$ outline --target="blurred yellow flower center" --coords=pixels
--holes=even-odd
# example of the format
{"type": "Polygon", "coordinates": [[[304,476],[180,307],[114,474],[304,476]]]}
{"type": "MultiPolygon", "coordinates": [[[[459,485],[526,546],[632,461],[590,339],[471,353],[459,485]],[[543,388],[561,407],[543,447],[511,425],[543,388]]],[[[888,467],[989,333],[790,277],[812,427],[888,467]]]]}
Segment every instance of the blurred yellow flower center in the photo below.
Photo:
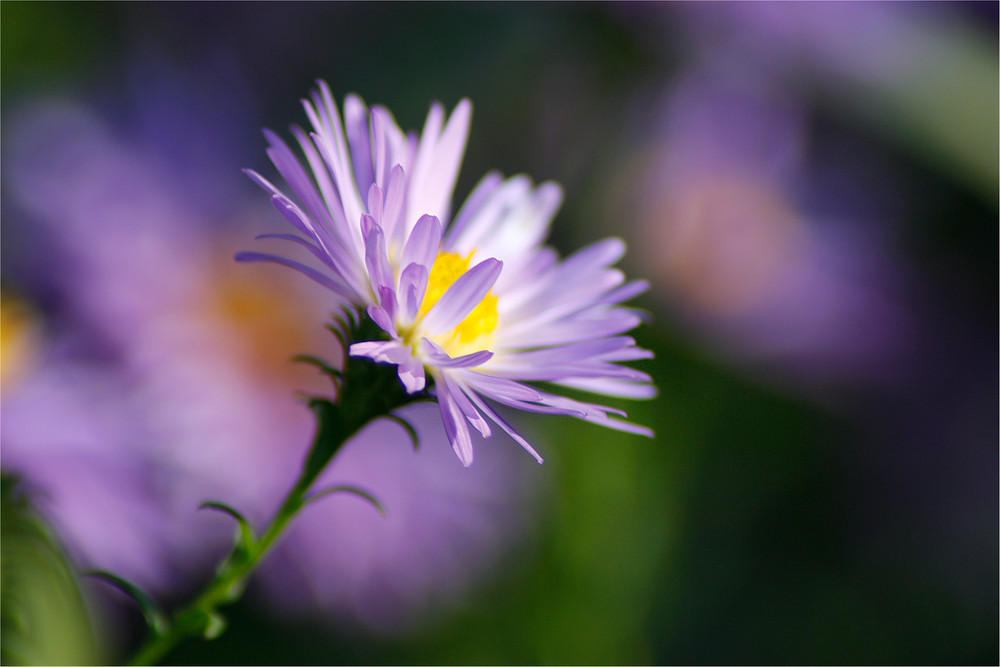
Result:
{"type": "MultiPolygon", "coordinates": [[[[497,297],[490,291],[482,300],[452,332],[435,338],[434,342],[440,345],[452,356],[459,356],[487,348],[491,342],[491,335],[498,325],[497,297]]],[[[446,292],[469,268],[471,253],[464,257],[456,253],[440,252],[437,257],[429,275],[427,289],[418,316],[418,320],[427,314],[446,292]]]]}
{"type": "Polygon", "coordinates": [[[40,324],[37,314],[28,304],[12,294],[4,292],[2,299],[3,305],[0,311],[0,384],[8,390],[33,367],[38,355],[40,332],[40,324]]]}

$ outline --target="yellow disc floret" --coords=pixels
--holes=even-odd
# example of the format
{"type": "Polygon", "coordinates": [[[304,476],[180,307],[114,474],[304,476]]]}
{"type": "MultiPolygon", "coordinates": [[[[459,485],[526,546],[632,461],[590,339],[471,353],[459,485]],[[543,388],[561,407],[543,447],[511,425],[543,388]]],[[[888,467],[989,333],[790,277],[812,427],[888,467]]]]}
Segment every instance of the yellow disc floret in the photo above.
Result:
{"type": "MultiPolygon", "coordinates": [[[[497,297],[490,291],[482,300],[452,332],[435,338],[435,342],[440,345],[452,356],[459,356],[488,348],[492,341],[490,336],[496,328],[498,323],[497,297]]],[[[428,313],[444,294],[469,268],[472,252],[465,256],[450,252],[440,252],[437,257],[429,275],[427,288],[418,316],[418,320],[428,313]]]]}

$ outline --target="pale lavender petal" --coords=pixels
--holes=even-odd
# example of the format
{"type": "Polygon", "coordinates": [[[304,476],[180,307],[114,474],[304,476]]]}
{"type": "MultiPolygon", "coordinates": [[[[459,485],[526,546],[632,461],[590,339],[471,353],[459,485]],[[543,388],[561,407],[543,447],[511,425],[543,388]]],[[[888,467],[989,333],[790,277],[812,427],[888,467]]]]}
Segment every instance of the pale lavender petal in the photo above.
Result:
{"type": "Polygon", "coordinates": [[[403,251],[400,264],[404,266],[414,263],[424,266],[430,269],[433,265],[440,247],[442,232],[442,225],[437,217],[430,215],[424,215],[417,222],[409,236],[403,251]]]}
{"type": "Polygon", "coordinates": [[[444,382],[448,395],[453,398],[457,406],[467,420],[484,438],[490,436],[491,430],[488,423],[476,409],[469,400],[462,388],[450,379],[447,374],[442,373],[437,376],[444,382]]]}
{"type": "Polygon", "coordinates": [[[369,316],[379,327],[393,338],[399,338],[392,320],[390,313],[386,309],[378,305],[372,304],[367,307],[367,312],[369,316]]]}
{"type": "Polygon", "coordinates": [[[354,297],[354,292],[341,282],[308,266],[287,258],[270,254],[244,251],[236,254],[233,258],[239,262],[274,262],[295,269],[330,290],[350,300],[354,297]]]}
{"type": "Polygon", "coordinates": [[[502,428],[505,432],[528,452],[539,464],[543,464],[543,459],[533,447],[504,420],[494,411],[472,390],[467,390],[463,387],[469,399],[473,402],[476,407],[502,428]]]}
{"type": "Polygon", "coordinates": [[[306,214],[299,209],[277,188],[265,178],[250,168],[242,171],[261,187],[271,193],[271,201],[275,208],[298,229],[310,237],[323,244],[321,229],[315,226],[306,214]]]}
{"type": "Polygon", "coordinates": [[[432,360],[435,367],[442,368],[461,368],[477,366],[482,364],[489,360],[493,357],[493,352],[485,350],[478,351],[470,354],[454,358],[449,355],[439,346],[429,339],[425,338],[421,342],[421,352],[428,356],[432,360]]]}
{"type": "Polygon", "coordinates": [[[411,356],[399,364],[398,374],[407,392],[411,394],[423,390],[426,385],[425,373],[423,364],[417,359],[411,356]]]}
{"type": "Polygon", "coordinates": [[[584,404],[556,404],[549,401],[553,396],[522,384],[504,378],[494,377],[475,370],[460,369],[454,372],[461,373],[462,380],[479,394],[506,405],[527,411],[548,414],[561,414],[582,418],[589,412],[584,404]]]}
{"type": "Polygon", "coordinates": [[[442,382],[438,382],[439,376],[434,377],[438,388],[438,397],[439,407],[445,431],[454,450],[462,464],[467,467],[471,465],[473,457],[471,438],[463,415],[449,392],[442,382]]]}
{"type": "Polygon", "coordinates": [[[563,195],[561,187],[550,182],[538,186],[533,192],[529,189],[520,200],[513,203],[494,224],[490,232],[477,243],[477,253],[486,256],[493,256],[503,259],[509,266],[513,264],[508,280],[518,280],[519,267],[529,261],[534,249],[541,245],[548,234],[552,219],[562,202],[563,195]]]}
{"type": "Polygon", "coordinates": [[[360,192],[366,192],[374,182],[374,175],[371,150],[367,108],[363,102],[358,96],[351,94],[345,98],[344,107],[344,116],[357,185],[360,192]]]}
{"type": "Polygon", "coordinates": [[[464,376],[473,384],[479,392],[494,398],[528,402],[541,400],[541,394],[533,388],[509,379],[496,377],[482,373],[476,373],[464,376]]]}
{"type": "Polygon", "coordinates": [[[305,248],[318,259],[335,271],[337,270],[333,262],[328,254],[314,244],[298,236],[287,234],[270,233],[266,234],[261,234],[255,237],[255,240],[270,239],[277,239],[292,242],[305,248]]]}
{"type": "Polygon", "coordinates": [[[509,211],[530,195],[531,180],[524,176],[515,176],[493,190],[474,215],[470,216],[461,229],[461,233],[449,232],[447,248],[463,254],[474,250],[491,234],[495,227],[509,211]]]}
{"type": "Polygon", "coordinates": [[[272,196],[271,201],[275,208],[289,221],[298,228],[303,230],[318,242],[334,264],[339,274],[360,294],[364,293],[366,281],[358,264],[350,254],[334,239],[330,239],[329,235],[323,233],[323,228],[315,226],[302,210],[281,193],[272,196]]]}
{"type": "Polygon", "coordinates": [[[609,237],[580,250],[566,259],[559,270],[561,275],[565,275],[583,271],[589,271],[594,269],[608,266],[618,261],[624,255],[626,248],[624,241],[616,237],[609,237]]]}
{"type": "Polygon", "coordinates": [[[320,154],[332,172],[337,189],[340,194],[340,201],[343,206],[344,217],[347,222],[348,229],[352,228],[352,221],[359,220],[364,211],[364,206],[350,169],[344,165],[349,159],[345,154],[339,154],[338,150],[327,135],[314,133],[310,135],[313,139],[320,154]]]}
{"type": "Polygon", "coordinates": [[[655,437],[654,432],[649,428],[629,422],[604,415],[593,415],[585,418],[585,420],[605,427],[624,432],[626,432],[651,438],[655,437]]]}
{"type": "Polygon", "coordinates": [[[270,145],[266,152],[275,166],[285,179],[295,194],[304,204],[307,210],[318,219],[333,221],[329,216],[333,213],[335,219],[339,213],[339,198],[334,197],[328,190],[330,186],[325,167],[312,161],[310,153],[311,144],[307,140],[303,148],[312,168],[313,177],[317,178],[323,193],[323,199],[317,192],[311,179],[286,143],[274,133],[265,129],[264,133],[270,145]]]}
{"type": "Polygon", "coordinates": [[[652,351],[637,347],[629,347],[614,353],[602,355],[601,359],[605,361],[612,361],[619,362],[653,358],[654,355],[652,351]]]}
{"type": "Polygon", "coordinates": [[[374,221],[384,228],[383,218],[384,202],[384,192],[377,184],[372,183],[368,190],[367,204],[367,208],[374,221]]]}
{"type": "Polygon", "coordinates": [[[503,181],[503,177],[497,172],[490,172],[483,177],[470,194],[456,216],[449,228],[445,243],[446,247],[452,247],[454,240],[462,235],[463,231],[470,220],[476,217],[481,207],[503,181]]]}
{"type": "Polygon", "coordinates": [[[523,327],[536,329],[540,324],[558,319],[585,308],[592,308],[599,297],[624,282],[624,274],[616,269],[603,269],[572,276],[554,275],[545,283],[540,282],[538,289],[530,301],[524,302],[521,308],[507,313],[523,327]]]}
{"type": "Polygon", "coordinates": [[[378,289],[378,303],[385,311],[390,321],[395,318],[398,307],[395,290],[391,287],[387,286],[380,286],[378,289]]]}
{"type": "Polygon", "coordinates": [[[430,207],[427,192],[432,187],[431,182],[437,175],[433,172],[432,163],[444,122],[444,110],[439,102],[432,103],[419,139],[417,151],[411,171],[411,186],[409,190],[407,203],[408,217],[430,213],[437,214],[441,212],[430,207]]]}
{"type": "Polygon", "coordinates": [[[349,349],[350,356],[358,356],[367,357],[379,362],[390,362],[391,358],[388,352],[398,347],[400,343],[396,341],[363,341],[351,345],[349,349]]]}
{"type": "Polygon", "coordinates": [[[405,226],[402,222],[404,211],[405,197],[408,183],[406,173],[402,165],[394,165],[391,170],[387,180],[383,218],[382,224],[388,240],[397,248],[405,242],[405,226]]]}
{"type": "Polygon", "coordinates": [[[383,110],[374,107],[371,112],[371,118],[373,145],[373,167],[375,183],[384,188],[386,182],[388,169],[392,166],[387,164],[388,152],[385,127],[387,122],[383,110]]]}
{"type": "Polygon", "coordinates": [[[362,223],[366,231],[365,238],[365,261],[371,280],[372,287],[377,294],[380,288],[385,287],[394,290],[395,284],[393,272],[388,260],[384,238],[381,227],[374,223],[371,217],[366,214],[362,218],[362,223]]]}
{"type": "Polygon", "coordinates": [[[341,121],[338,109],[334,102],[328,86],[324,81],[318,81],[318,89],[313,91],[311,104],[303,99],[303,106],[316,131],[312,135],[316,146],[331,172],[342,202],[346,219],[349,223],[358,219],[362,210],[359,194],[355,180],[341,121]]]}
{"type": "Polygon", "coordinates": [[[368,357],[379,363],[386,363],[398,365],[398,375],[408,393],[413,393],[423,390],[426,382],[423,366],[411,353],[409,347],[397,340],[391,341],[366,341],[352,344],[349,350],[351,356],[357,356],[368,357]]]}
{"type": "Polygon", "coordinates": [[[490,258],[481,262],[461,276],[445,293],[423,319],[423,329],[427,336],[433,337],[445,333],[459,324],[483,299],[489,292],[502,270],[502,263],[498,260],[490,258]]]}
{"type": "Polygon", "coordinates": [[[555,364],[571,362],[599,357],[636,344],[634,339],[627,336],[616,336],[570,344],[520,352],[507,353],[502,356],[503,364],[516,363],[520,365],[555,364]]]}
{"type": "Polygon", "coordinates": [[[407,139],[396,123],[391,113],[383,107],[376,106],[371,109],[373,135],[375,147],[373,151],[375,176],[376,182],[385,189],[390,172],[397,164],[404,169],[410,169],[410,160],[408,154],[407,139]]]}
{"type": "Polygon", "coordinates": [[[410,264],[401,272],[399,283],[399,292],[402,296],[403,302],[403,314],[407,322],[414,320],[418,313],[426,291],[429,277],[429,272],[426,267],[418,264],[410,264]]]}
{"type": "Polygon", "coordinates": [[[557,382],[573,378],[606,377],[637,382],[647,382],[652,381],[648,374],[632,368],[609,363],[584,360],[574,364],[567,363],[561,364],[508,364],[504,365],[494,364],[489,367],[489,372],[501,377],[530,381],[542,381],[557,382]]]}
{"type": "Polygon", "coordinates": [[[586,340],[623,333],[636,327],[641,321],[637,315],[629,311],[612,311],[599,317],[585,318],[549,323],[542,327],[519,327],[516,332],[505,332],[502,342],[502,348],[509,349],[539,347],[586,340]]]}
{"type": "Polygon", "coordinates": [[[449,202],[456,183],[466,144],[471,118],[472,105],[468,99],[463,99],[456,106],[442,134],[440,128],[444,112],[438,104],[433,105],[420,141],[413,173],[413,183],[408,204],[408,214],[411,218],[416,215],[431,214],[447,220],[449,209],[449,202]]]}
{"type": "Polygon", "coordinates": [[[338,188],[344,201],[348,221],[355,219],[358,214],[350,209],[352,190],[357,190],[348,153],[347,143],[345,138],[338,108],[325,81],[317,81],[318,89],[313,91],[314,112],[310,114],[310,105],[306,105],[306,111],[319,135],[316,139],[317,146],[330,168],[338,188]]]}
{"type": "Polygon", "coordinates": [[[293,126],[291,129],[297,140],[302,151],[305,156],[322,195],[325,206],[314,203],[318,208],[315,212],[321,220],[327,221],[336,235],[346,241],[349,237],[347,233],[347,222],[337,189],[326,166],[310,136],[298,126],[293,126]]]}
{"type": "Polygon", "coordinates": [[[560,385],[597,394],[634,399],[648,399],[654,397],[659,393],[654,385],[647,383],[635,383],[609,378],[575,378],[570,380],[560,381],[560,385]]]}
{"type": "Polygon", "coordinates": [[[595,305],[611,305],[621,303],[641,294],[648,290],[650,286],[649,282],[644,280],[636,280],[621,286],[616,289],[609,292],[595,301],[595,305]]]}
{"type": "Polygon", "coordinates": [[[535,403],[517,400],[504,396],[491,394],[485,391],[480,391],[477,383],[470,382],[474,389],[481,394],[508,406],[524,411],[542,414],[562,415],[580,418],[586,418],[589,413],[585,410],[579,408],[562,405],[552,405],[548,403],[535,403]]]}

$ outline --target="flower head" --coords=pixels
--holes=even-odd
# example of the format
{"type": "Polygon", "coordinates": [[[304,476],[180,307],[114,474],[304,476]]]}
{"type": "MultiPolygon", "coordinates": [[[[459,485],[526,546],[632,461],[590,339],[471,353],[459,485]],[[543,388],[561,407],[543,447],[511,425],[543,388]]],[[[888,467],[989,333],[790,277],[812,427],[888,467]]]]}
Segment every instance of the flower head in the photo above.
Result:
{"type": "Polygon", "coordinates": [[[433,104],[421,135],[404,135],[387,110],[376,106],[369,111],[356,95],[345,98],[343,124],[328,87],[322,81],[310,100],[302,101],[314,131],[292,128],[308,165],[307,170],[280,138],[268,131],[269,155],[295,195],[295,201],[254,171],[247,173],[271,193],[273,204],[301,235],[269,235],[302,245],[324,265],[321,271],[286,257],[260,253],[240,253],[236,259],[274,261],[299,270],[365,311],[384,333],[384,339],[353,342],[349,354],[397,365],[400,379],[410,393],[424,390],[430,373],[447,436],[465,466],[473,461],[469,424],[486,437],[495,423],[541,462],[541,457],[484,399],[531,412],[571,415],[618,429],[649,435],[651,431],[622,420],[623,412],[551,393],[527,383],[541,382],[608,395],[643,398],[656,393],[647,374],[615,363],[651,356],[623,333],[638,325],[640,316],[619,304],[647,289],[645,281],[626,282],[623,274],[610,266],[624,254],[625,244],[617,238],[598,242],[563,261],[543,242],[563,194],[554,182],[534,186],[525,175],[506,179],[493,172],[483,178],[449,225],[449,204],[464,151],[471,115],[471,102],[462,100],[446,121],[442,106],[433,104]]]}

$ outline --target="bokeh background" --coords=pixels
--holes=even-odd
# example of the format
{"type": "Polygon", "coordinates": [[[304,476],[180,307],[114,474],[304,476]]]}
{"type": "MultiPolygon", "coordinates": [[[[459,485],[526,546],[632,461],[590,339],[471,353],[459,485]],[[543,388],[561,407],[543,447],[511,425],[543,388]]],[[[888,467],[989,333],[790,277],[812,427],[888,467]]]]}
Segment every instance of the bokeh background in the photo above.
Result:
{"type": "Polygon", "coordinates": [[[169,608],[204,581],[231,534],[226,519],[193,510],[202,499],[225,500],[263,520],[294,473],[312,426],[295,393],[321,391],[314,373],[286,361],[297,352],[337,356],[322,326],[333,307],[328,296],[273,267],[233,265],[232,254],[281,224],[241,167],[272,174],[259,130],[306,123],[297,101],[322,77],[339,98],[351,91],[392,110],[403,129],[419,129],[431,101],[473,100],[475,112],[455,205],[489,169],[558,181],[567,192],[551,241],[563,254],[610,234],[627,239],[626,273],[652,282],[637,304],[651,315],[636,337],[657,356],[637,365],[655,376],[660,397],[622,407],[658,433],[651,441],[560,418],[520,420],[547,461],[541,468],[503,436],[478,445],[474,467],[463,471],[426,414],[413,414],[424,440],[418,453],[385,424],[348,447],[336,475],[372,489],[390,508],[386,521],[356,499],[336,497],[304,519],[228,616],[231,628],[217,641],[188,643],[168,658],[179,664],[531,664],[773,663],[992,664],[998,663],[998,20],[996,3],[27,3],[7,1],[0,8],[2,72],[2,270],[3,658],[6,663],[120,662],[143,635],[139,614],[123,596],[78,572],[97,566],[131,577],[169,608]]]}

